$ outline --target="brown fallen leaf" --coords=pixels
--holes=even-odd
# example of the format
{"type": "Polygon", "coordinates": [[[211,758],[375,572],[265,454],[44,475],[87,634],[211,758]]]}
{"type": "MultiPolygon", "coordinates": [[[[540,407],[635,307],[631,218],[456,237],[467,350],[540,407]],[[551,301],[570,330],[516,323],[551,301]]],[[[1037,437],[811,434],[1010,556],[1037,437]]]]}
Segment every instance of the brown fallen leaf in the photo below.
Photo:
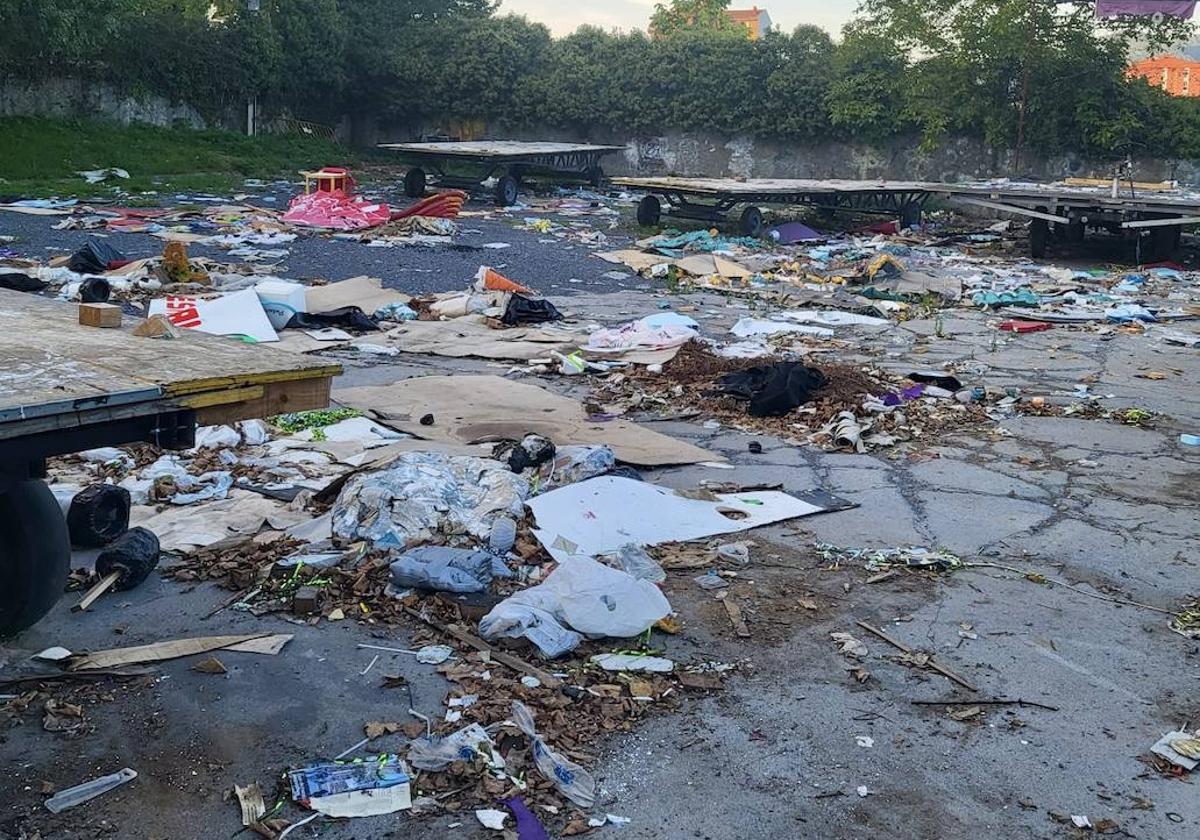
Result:
{"type": "Polygon", "coordinates": [[[373,740],[387,734],[394,734],[403,730],[403,724],[392,722],[370,722],[364,725],[364,732],[367,738],[373,740]]]}
{"type": "Polygon", "coordinates": [[[800,599],[799,604],[803,609],[811,611],[817,611],[819,608],[815,602],[809,599],[800,599]]]}
{"type": "Polygon", "coordinates": [[[56,785],[50,781],[42,780],[40,786],[40,790],[43,795],[53,795],[56,791],[56,785]]]}
{"type": "Polygon", "coordinates": [[[953,709],[949,711],[949,716],[956,721],[964,722],[980,716],[983,712],[981,706],[969,706],[969,707],[958,709],[953,709]]]}
{"type": "Polygon", "coordinates": [[[654,698],[654,691],[653,685],[650,681],[635,680],[631,680],[629,684],[630,696],[636,698],[654,698]]]}
{"type": "Polygon", "coordinates": [[[219,659],[215,656],[210,656],[205,659],[193,665],[191,670],[204,674],[215,675],[222,675],[227,673],[227,669],[219,659]]]}
{"type": "Polygon", "coordinates": [[[1113,833],[1119,830],[1119,826],[1116,821],[1108,818],[1104,818],[1096,821],[1093,825],[1093,829],[1100,834],[1104,834],[1113,833]]]}
{"type": "Polygon", "coordinates": [[[871,675],[869,671],[863,668],[851,668],[849,670],[855,681],[861,684],[866,682],[870,679],[871,675]]]}
{"type": "Polygon", "coordinates": [[[1153,370],[1135,374],[1135,377],[1144,379],[1157,381],[1166,379],[1167,375],[1165,372],[1153,370]]]}

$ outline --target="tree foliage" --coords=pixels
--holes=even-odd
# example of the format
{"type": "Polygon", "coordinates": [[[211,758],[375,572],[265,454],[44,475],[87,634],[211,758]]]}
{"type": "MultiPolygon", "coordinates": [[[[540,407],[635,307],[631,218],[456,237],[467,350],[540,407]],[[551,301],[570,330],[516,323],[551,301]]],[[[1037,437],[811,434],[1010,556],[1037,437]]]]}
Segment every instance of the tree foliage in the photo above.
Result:
{"type": "Polygon", "coordinates": [[[216,115],[254,95],[273,109],[332,123],[348,112],[430,127],[446,121],[485,121],[497,131],[516,126],[611,136],[703,130],[789,140],[880,143],[917,134],[929,149],[956,135],[978,136],[997,149],[1024,148],[1046,154],[1200,156],[1200,101],[1174,98],[1125,74],[1130,43],[1159,48],[1188,31],[1177,21],[1133,18],[1097,25],[1089,3],[1036,0],[863,0],[859,15],[837,42],[811,25],[750,40],[727,16],[725,0],[677,0],[656,10],[653,36],[585,27],[557,40],[540,24],[496,13],[496,0],[262,0],[260,13],[247,12],[245,0],[216,0],[217,20],[209,21],[209,0],[0,0],[0,75],[23,77],[77,76],[184,101],[216,115]]]}
{"type": "Polygon", "coordinates": [[[657,3],[648,28],[655,37],[667,38],[688,33],[721,33],[748,37],[748,30],[730,18],[727,13],[731,0],[670,0],[669,4],[657,3]]]}

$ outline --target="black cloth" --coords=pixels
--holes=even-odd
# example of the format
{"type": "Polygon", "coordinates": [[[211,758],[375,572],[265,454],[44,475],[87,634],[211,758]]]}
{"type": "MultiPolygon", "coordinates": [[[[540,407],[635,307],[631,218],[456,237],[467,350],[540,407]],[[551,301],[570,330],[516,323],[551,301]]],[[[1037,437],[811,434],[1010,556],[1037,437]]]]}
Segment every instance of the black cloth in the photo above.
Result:
{"type": "Polygon", "coordinates": [[[335,327],[362,332],[380,331],[378,325],[357,306],[350,306],[320,313],[296,312],[286,324],[286,328],[318,330],[331,327],[335,327]]]}
{"type": "Polygon", "coordinates": [[[749,401],[749,414],[756,417],[783,416],[812,399],[814,393],[826,384],[827,379],[820,370],[807,367],[797,362],[780,362],[773,364],[754,367],[724,375],[718,382],[722,392],[738,399],[749,401]]]}

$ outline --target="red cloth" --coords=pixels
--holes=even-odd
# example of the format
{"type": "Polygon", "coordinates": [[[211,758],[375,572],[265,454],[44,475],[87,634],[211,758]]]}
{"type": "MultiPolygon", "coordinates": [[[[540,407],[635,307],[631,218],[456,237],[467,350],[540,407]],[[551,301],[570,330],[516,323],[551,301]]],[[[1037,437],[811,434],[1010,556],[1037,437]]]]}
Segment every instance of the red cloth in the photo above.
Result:
{"type": "Polygon", "coordinates": [[[388,204],[369,203],[360,198],[351,198],[341,191],[330,192],[318,192],[297,196],[291,201],[288,211],[281,217],[283,221],[296,225],[341,230],[359,230],[378,226],[388,221],[392,215],[388,204]]]}
{"type": "Polygon", "coordinates": [[[1052,324],[1045,322],[1035,322],[1020,320],[1009,320],[1001,324],[999,329],[1016,333],[1024,333],[1037,332],[1052,329],[1052,324]]]}
{"type": "Polygon", "coordinates": [[[468,196],[465,192],[458,190],[443,191],[420,200],[413,205],[392,215],[392,220],[397,220],[410,217],[420,216],[452,219],[457,218],[468,196]]]}

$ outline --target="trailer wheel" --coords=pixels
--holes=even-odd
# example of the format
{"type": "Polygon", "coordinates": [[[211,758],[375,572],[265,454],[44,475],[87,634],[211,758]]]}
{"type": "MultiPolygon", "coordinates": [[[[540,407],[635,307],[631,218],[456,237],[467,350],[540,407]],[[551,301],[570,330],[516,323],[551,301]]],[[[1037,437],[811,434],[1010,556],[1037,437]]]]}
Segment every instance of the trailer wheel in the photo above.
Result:
{"type": "Polygon", "coordinates": [[[637,208],[637,220],[640,225],[646,227],[653,227],[659,225],[661,218],[662,208],[660,200],[656,196],[648,195],[641,199],[637,208]]]}
{"type": "Polygon", "coordinates": [[[1035,219],[1031,221],[1029,234],[1030,240],[1030,252],[1032,257],[1036,259],[1042,258],[1046,255],[1047,244],[1049,236],[1049,222],[1043,219],[1035,219]]]}
{"type": "Polygon", "coordinates": [[[901,230],[913,228],[918,228],[921,224],[923,212],[920,204],[916,202],[908,202],[901,208],[900,223],[901,230]]]}
{"type": "Polygon", "coordinates": [[[411,198],[419,198],[425,196],[427,185],[427,177],[425,171],[419,168],[413,168],[408,171],[404,178],[405,194],[411,198]]]}
{"type": "Polygon", "coordinates": [[[750,206],[745,209],[741,215],[740,226],[742,233],[747,236],[756,238],[762,235],[764,227],[764,219],[763,214],[760,208],[754,206],[750,206]]]}
{"type": "Polygon", "coordinates": [[[1179,236],[1179,228],[1175,226],[1164,226],[1154,228],[1150,238],[1150,257],[1152,261],[1161,261],[1169,259],[1174,253],[1178,246],[1179,236]]]}
{"type": "Polygon", "coordinates": [[[4,537],[0,542],[0,629],[0,637],[14,634],[32,625],[50,610],[63,593],[70,567],[71,550],[67,524],[57,500],[43,481],[26,480],[9,485],[6,491],[0,492],[0,532],[4,537]]]}
{"type": "Polygon", "coordinates": [[[593,187],[598,189],[603,186],[606,177],[603,169],[599,164],[595,164],[587,169],[586,176],[589,184],[593,187]]]}
{"type": "Polygon", "coordinates": [[[495,188],[495,201],[497,205],[505,207],[514,205],[517,201],[519,192],[519,184],[516,178],[511,175],[506,174],[498,179],[495,188]]]}

